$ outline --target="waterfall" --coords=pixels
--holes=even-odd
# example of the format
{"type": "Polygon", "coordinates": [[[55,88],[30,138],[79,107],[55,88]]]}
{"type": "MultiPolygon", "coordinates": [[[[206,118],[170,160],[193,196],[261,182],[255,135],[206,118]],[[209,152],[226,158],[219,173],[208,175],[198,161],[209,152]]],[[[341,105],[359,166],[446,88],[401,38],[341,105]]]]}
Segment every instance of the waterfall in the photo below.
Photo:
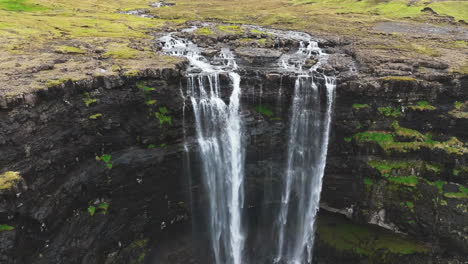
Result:
{"type": "Polygon", "coordinates": [[[194,111],[196,130],[196,136],[199,148],[202,165],[202,180],[208,195],[208,223],[214,263],[219,264],[242,264],[242,260],[244,244],[244,235],[242,221],[242,210],[244,199],[244,167],[245,145],[243,141],[243,125],[240,115],[240,98],[241,92],[240,85],[241,77],[234,71],[238,68],[233,55],[228,49],[223,49],[220,54],[215,60],[222,63],[212,64],[201,55],[196,45],[188,41],[179,40],[168,36],[163,39],[164,45],[163,49],[167,54],[186,57],[192,66],[196,68],[199,73],[190,73],[188,77],[186,97],[190,99],[194,111]],[[221,97],[222,89],[219,76],[222,73],[227,73],[231,81],[232,89],[228,105],[221,97]]]}
{"type": "Polygon", "coordinates": [[[307,47],[301,42],[299,50],[295,55],[284,58],[281,62],[282,67],[288,71],[297,73],[292,104],[286,169],[284,175],[280,207],[276,221],[277,232],[278,236],[275,263],[302,264],[312,262],[312,254],[315,230],[315,221],[319,206],[322,183],[326,162],[332,108],[335,90],[335,79],[322,74],[318,74],[316,70],[327,58],[326,54],[322,53],[316,42],[310,41],[307,47]],[[307,72],[303,70],[303,64],[316,52],[319,57],[318,63],[307,72]],[[321,91],[316,75],[318,75],[324,79],[325,84],[326,102],[324,107],[321,102],[321,91]],[[288,62],[292,57],[297,57],[292,63],[288,62]]]}
{"type": "MultiPolygon", "coordinates": [[[[243,256],[246,239],[243,220],[245,155],[244,126],[240,115],[241,77],[236,71],[238,67],[233,53],[224,47],[211,61],[201,55],[200,49],[191,41],[176,39],[170,35],[162,38],[163,50],[166,54],[186,57],[190,63],[187,79],[187,87],[183,97],[191,102],[195,119],[195,133],[200,152],[202,182],[207,193],[208,215],[207,223],[214,264],[245,264],[248,258],[243,256]],[[220,83],[221,74],[229,77],[232,90],[227,104],[222,97],[224,87],[220,83]]],[[[285,171],[281,180],[281,191],[275,195],[280,198],[280,205],[274,221],[272,235],[277,238],[272,248],[266,249],[274,255],[270,263],[301,264],[311,263],[315,229],[315,222],[319,205],[328,147],[329,134],[335,90],[335,79],[319,72],[319,68],[327,61],[328,57],[308,34],[297,32],[284,32],[269,30],[278,36],[299,40],[300,46],[297,52],[292,54],[284,53],[278,61],[278,70],[286,75],[294,74],[296,78],[291,108],[285,171]],[[309,61],[313,57],[318,62],[308,68],[309,61]]]]}

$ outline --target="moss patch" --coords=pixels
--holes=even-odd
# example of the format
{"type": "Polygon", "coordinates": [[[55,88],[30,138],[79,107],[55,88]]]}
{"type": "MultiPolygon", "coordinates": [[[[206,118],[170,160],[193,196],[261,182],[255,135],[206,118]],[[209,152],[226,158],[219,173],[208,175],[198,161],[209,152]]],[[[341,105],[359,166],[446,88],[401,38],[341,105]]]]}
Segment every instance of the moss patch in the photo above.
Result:
{"type": "Polygon", "coordinates": [[[200,35],[204,35],[208,36],[216,34],[208,27],[204,27],[197,29],[195,32],[195,34],[200,35]]]}
{"type": "Polygon", "coordinates": [[[429,252],[424,245],[375,226],[355,224],[343,217],[339,216],[333,216],[329,214],[321,214],[318,219],[318,238],[329,246],[341,252],[350,252],[358,255],[370,257],[377,257],[384,256],[388,254],[402,255],[406,255],[429,252]]]}
{"type": "Polygon", "coordinates": [[[12,226],[5,224],[1,224],[0,227],[0,232],[9,231],[16,229],[12,226]]]}
{"type": "Polygon", "coordinates": [[[414,82],[418,80],[412,77],[406,76],[389,76],[381,79],[382,80],[385,82],[392,81],[405,81],[414,82]]]}
{"type": "Polygon", "coordinates": [[[130,48],[124,45],[114,45],[109,48],[109,49],[105,54],[104,52],[104,56],[111,57],[118,59],[129,59],[134,58],[138,55],[139,51],[132,48],[130,48]]]}
{"type": "Polygon", "coordinates": [[[468,149],[463,142],[454,137],[444,142],[434,141],[430,135],[423,135],[416,131],[399,127],[393,132],[387,131],[367,131],[358,133],[353,135],[353,139],[359,144],[370,143],[377,143],[385,152],[402,152],[417,151],[422,148],[435,149],[440,149],[450,154],[463,155],[468,152],[468,149]],[[414,138],[419,141],[402,142],[396,141],[395,137],[397,135],[414,138]]]}
{"type": "Polygon", "coordinates": [[[87,53],[83,50],[82,49],[70,46],[59,46],[55,48],[55,51],[59,53],[66,54],[83,54],[87,53]]]}
{"type": "Polygon", "coordinates": [[[401,108],[397,107],[396,108],[392,107],[388,106],[390,107],[380,107],[378,108],[378,112],[386,117],[390,117],[397,118],[400,116],[401,116],[401,108]]]}
{"type": "Polygon", "coordinates": [[[358,110],[365,109],[371,107],[367,104],[353,104],[352,107],[353,109],[358,110]]]}
{"type": "Polygon", "coordinates": [[[12,188],[21,181],[21,177],[19,172],[9,171],[6,172],[1,174],[0,175],[0,191],[3,190],[8,190],[12,188]]]}
{"type": "Polygon", "coordinates": [[[416,105],[409,106],[408,108],[412,110],[419,111],[431,111],[436,110],[436,107],[433,106],[428,103],[430,102],[424,101],[420,101],[416,103],[416,105]]]}
{"type": "Polygon", "coordinates": [[[468,199],[468,188],[467,188],[463,186],[459,186],[459,192],[452,192],[444,193],[444,196],[448,198],[459,199],[468,199]]]}

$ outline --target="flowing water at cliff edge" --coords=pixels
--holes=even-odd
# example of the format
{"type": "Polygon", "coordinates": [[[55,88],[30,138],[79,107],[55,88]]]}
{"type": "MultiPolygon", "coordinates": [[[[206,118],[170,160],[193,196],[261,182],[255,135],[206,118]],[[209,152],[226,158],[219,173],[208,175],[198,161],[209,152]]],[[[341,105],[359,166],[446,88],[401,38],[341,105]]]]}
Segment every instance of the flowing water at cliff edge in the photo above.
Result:
{"type": "MultiPolygon", "coordinates": [[[[208,199],[207,223],[213,264],[241,264],[249,262],[249,257],[245,256],[247,236],[256,235],[254,230],[247,232],[244,216],[245,148],[244,128],[241,112],[241,78],[234,53],[226,47],[211,59],[201,56],[202,50],[190,41],[168,35],[161,39],[164,53],[176,56],[182,56],[188,59],[190,66],[187,76],[187,86],[183,96],[191,102],[196,123],[196,137],[199,148],[202,180],[208,199]],[[220,82],[220,73],[229,76],[230,83],[227,87],[220,82]],[[223,100],[221,94],[224,89],[232,89],[229,100],[223,100]]],[[[292,105],[290,111],[288,146],[283,175],[281,181],[282,191],[269,198],[281,201],[271,230],[276,237],[277,244],[266,250],[271,254],[270,263],[311,264],[314,235],[314,224],[318,208],[326,159],[335,85],[335,79],[316,71],[327,61],[327,57],[309,35],[295,32],[270,31],[282,37],[296,40],[301,44],[296,52],[282,55],[277,62],[277,72],[296,76],[292,105]],[[317,60],[314,66],[306,70],[303,67],[311,57],[317,60]],[[325,89],[319,89],[318,78],[325,82],[325,89]]]]}

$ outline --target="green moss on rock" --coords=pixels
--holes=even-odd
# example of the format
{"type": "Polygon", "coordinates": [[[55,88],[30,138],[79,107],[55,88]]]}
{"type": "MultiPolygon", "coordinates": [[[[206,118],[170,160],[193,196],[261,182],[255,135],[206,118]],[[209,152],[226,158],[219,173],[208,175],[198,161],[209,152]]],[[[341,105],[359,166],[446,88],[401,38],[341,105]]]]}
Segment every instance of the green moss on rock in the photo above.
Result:
{"type": "Polygon", "coordinates": [[[352,107],[353,109],[358,110],[365,109],[371,107],[367,104],[353,104],[352,107]]]}
{"type": "Polygon", "coordinates": [[[0,174],[0,191],[7,190],[11,189],[12,188],[18,184],[21,180],[22,179],[19,172],[11,171],[7,171],[7,172],[0,174]]]}
{"type": "Polygon", "coordinates": [[[397,118],[401,116],[401,108],[397,107],[398,108],[390,107],[379,107],[378,110],[378,112],[386,117],[390,117],[397,118]]]}
{"type": "Polygon", "coordinates": [[[385,82],[392,81],[399,81],[414,82],[418,80],[412,77],[406,76],[388,76],[381,79],[385,82]]]}
{"type": "Polygon", "coordinates": [[[375,226],[367,225],[355,224],[343,217],[326,214],[318,216],[318,239],[322,242],[340,252],[349,252],[354,254],[371,258],[389,254],[400,255],[407,255],[421,253],[427,253],[428,249],[422,244],[414,241],[406,237],[398,235],[375,226]]]}
{"type": "Polygon", "coordinates": [[[414,105],[408,107],[408,108],[415,111],[431,111],[436,110],[436,107],[433,106],[428,103],[430,102],[424,101],[419,101],[414,105]]]}

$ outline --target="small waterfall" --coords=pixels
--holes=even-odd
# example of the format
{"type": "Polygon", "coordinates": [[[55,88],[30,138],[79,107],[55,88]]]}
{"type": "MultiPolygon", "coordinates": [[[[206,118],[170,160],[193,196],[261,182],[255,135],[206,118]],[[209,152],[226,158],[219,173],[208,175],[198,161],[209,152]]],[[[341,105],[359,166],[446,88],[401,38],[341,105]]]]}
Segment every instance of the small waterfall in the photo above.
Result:
{"type": "Polygon", "coordinates": [[[282,59],[281,64],[285,70],[298,73],[295,84],[291,114],[286,171],[284,175],[280,207],[277,219],[277,231],[278,239],[275,263],[302,264],[312,262],[312,254],[315,230],[315,221],[319,206],[322,183],[326,162],[332,108],[335,89],[335,79],[316,72],[316,70],[326,59],[326,55],[321,52],[316,42],[310,41],[306,47],[301,41],[299,51],[294,55],[282,59]],[[303,65],[315,52],[319,59],[318,63],[307,72],[303,70],[303,65]],[[322,105],[321,92],[316,75],[324,79],[326,96],[325,105],[322,105]]]}
{"type": "Polygon", "coordinates": [[[228,49],[223,49],[220,54],[215,60],[222,63],[211,64],[207,59],[200,55],[199,49],[192,42],[176,39],[169,36],[162,39],[164,45],[163,49],[167,54],[186,57],[190,62],[192,67],[198,68],[199,73],[190,73],[188,77],[186,97],[190,99],[195,116],[197,141],[200,149],[200,156],[202,164],[202,179],[205,189],[208,193],[209,212],[208,213],[210,237],[214,261],[217,264],[242,264],[243,249],[245,240],[242,223],[242,209],[244,201],[244,169],[245,145],[243,141],[243,125],[240,115],[240,97],[241,93],[240,84],[241,78],[234,70],[238,68],[233,55],[228,49]],[[233,89],[227,105],[221,97],[221,88],[219,75],[222,73],[228,73],[233,89]]]}

